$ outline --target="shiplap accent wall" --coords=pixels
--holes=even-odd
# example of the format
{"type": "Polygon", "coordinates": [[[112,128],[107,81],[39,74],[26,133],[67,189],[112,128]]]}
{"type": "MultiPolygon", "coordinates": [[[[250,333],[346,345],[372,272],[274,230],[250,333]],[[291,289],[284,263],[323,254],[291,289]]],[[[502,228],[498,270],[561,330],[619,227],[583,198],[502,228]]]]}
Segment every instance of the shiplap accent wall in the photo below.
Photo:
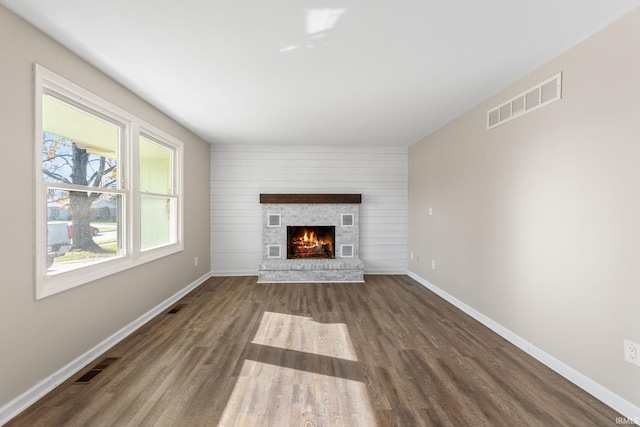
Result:
{"type": "Polygon", "coordinates": [[[360,256],[365,265],[365,273],[406,273],[408,267],[407,256],[408,228],[408,148],[309,146],[211,145],[211,266],[213,275],[256,275],[263,254],[262,231],[262,210],[259,201],[259,193],[360,193],[363,197],[360,213],[360,256]]]}

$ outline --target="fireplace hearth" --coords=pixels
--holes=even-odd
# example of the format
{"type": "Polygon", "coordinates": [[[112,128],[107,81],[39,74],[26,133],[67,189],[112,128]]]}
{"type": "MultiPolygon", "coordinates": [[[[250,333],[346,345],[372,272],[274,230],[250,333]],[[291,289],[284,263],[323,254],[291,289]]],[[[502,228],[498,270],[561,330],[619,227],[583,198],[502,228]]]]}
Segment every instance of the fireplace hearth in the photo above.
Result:
{"type": "Polygon", "coordinates": [[[335,226],[287,226],[287,259],[307,259],[311,258],[330,259],[335,258],[335,226]]]}

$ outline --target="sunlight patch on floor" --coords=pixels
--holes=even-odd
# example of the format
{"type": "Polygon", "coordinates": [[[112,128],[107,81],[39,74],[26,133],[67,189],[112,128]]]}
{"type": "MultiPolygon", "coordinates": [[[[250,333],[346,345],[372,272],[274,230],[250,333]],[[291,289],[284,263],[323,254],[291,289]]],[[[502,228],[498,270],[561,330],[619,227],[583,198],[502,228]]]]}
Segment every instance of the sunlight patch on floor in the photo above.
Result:
{"type": "Polygon", "coordinates": [[[354,361],[358,361],[346,324],[336,323],[327,324],[314,321],[312,318],[272,312],[265,312],[256,334],[252,343],[274,347],[354,361]]]}
{"type": "Polygon", "coordinates": [[[244,360],[242,373],[239,377],[220,421],[219,426],[256,426],[260,425],[271,426],[318,426],[322,425],[343,426],[375,426],[376,422],[365,384],[361,382],[287,368],[260,362],[244,360]]]}
{"type": "Polygon", "coordinates": [[[319,426],[323,425],[342,426],[377,426],[376,420],[366,386],[363,382],[317,372],[318,369],[331,371],[336,364],[354,364],[357,358],[345,324],[322,324],[309,318],[278,313],[265,312],[261,323],[252,344],[265,346],[265,352],[271,355],[282,350],[282,356],[268,362],[245,359],[235,385],[218,426],[319,426]],[[314,366],[315,372],[282,366],[288,356],[301,357],[305,364],[320,360],[320,367],[314,366]]]}

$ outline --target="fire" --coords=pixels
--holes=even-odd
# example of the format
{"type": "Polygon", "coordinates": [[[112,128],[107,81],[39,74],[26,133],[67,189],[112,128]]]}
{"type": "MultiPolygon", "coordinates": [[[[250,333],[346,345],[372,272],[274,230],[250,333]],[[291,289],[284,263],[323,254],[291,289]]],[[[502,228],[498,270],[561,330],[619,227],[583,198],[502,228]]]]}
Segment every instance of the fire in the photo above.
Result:
{"type": "Polygon", "coordinates": [[[325,244],[324,240],[320,238],[319,240],[315,233],[316,232],[305,230],[301,240],[302,240],[304,248],[312,248],[321,246],[325,244]]]}
{"type": "Polygon", "coordinates": [[[317,246],[319,243],[313,231],[309,232],[308,233],[306,229],[303,237],[303,241],[308,245],[306,246],[317,246]]]}
{"type": "Polygon", "coordinates": [[[322,229],[319,234],[315,227],[290,227],[293,229],[292,236],[288,236],[288,258],[333,258],[333,236],[322,229]]]}

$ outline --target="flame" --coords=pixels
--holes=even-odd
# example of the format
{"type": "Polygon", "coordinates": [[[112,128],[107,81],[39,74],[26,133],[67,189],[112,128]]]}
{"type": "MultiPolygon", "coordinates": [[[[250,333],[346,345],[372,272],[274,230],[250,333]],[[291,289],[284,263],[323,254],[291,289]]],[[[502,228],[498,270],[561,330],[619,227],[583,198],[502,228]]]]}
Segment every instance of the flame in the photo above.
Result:
{"type": "Polygon", "coordinates": [[[302,240],[306,245],[308,247],[318,246],[321,241],[319,242],[314,232],[313,231],[307,232],[309,231],[305,230],[302,240]]]}

